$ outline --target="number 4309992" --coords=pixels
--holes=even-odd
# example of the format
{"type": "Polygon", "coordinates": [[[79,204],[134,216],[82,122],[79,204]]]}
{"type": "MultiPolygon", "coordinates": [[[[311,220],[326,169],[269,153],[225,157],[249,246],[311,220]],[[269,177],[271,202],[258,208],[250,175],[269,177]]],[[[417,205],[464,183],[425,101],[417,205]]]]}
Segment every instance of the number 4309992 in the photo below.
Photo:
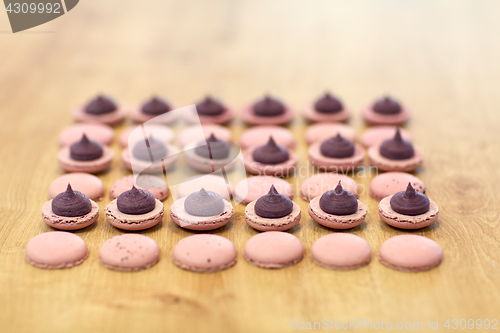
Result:
{"type": "Polygon", "coordinates": [[[492,319],[491,321],[488,319],[480,320],[482,319],[473,320],[475,319],[464,320],[466,319],[457,320],[459,319],[451,319],[453,320],[448,319],[443,326],[448,329],[487,329],[498,330],[498,319],[492,319]]]}
{"type": "Polygon", "coordinates": [[[9,13],[50,13],[61,14],[61,3],[37,3],[39,4],[33,3],[9,3],[5,10],[9,13]]]}

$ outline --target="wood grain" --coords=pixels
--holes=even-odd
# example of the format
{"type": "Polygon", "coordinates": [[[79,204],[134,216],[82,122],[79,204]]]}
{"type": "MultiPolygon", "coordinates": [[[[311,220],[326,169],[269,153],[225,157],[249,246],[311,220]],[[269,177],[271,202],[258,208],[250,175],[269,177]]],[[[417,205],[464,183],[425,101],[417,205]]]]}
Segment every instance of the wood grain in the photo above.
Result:
{"type": "MultiPolygon", "coordinates": [[[[429,319],[444,324],[446,319],[493,319],[500,311],[499,190],[500,113],[500,61],[499,16],[500,3],[493,1],[376,1],[341,2],[337,1],[152,1],[126,2],[112,0],[103,2],[82,1],[73,11],[54,21],[24,33],[10,34],[6,14],[1,12],[0,117],[0,188],[0,326],[2,332],[290,332],[290,320],[307,321],[363,319],[373,322],[422,322],[425,329],[429,319]],[[96,225],[76,233],[86,240],[92,254],[84,264],[71,270],[47,271],[32,267],[24,261],[24,248],[31,237],[50,230],[39,216],[51,181],[62,173],[56,162],[58,132],[71,123],[70,108],[99,92],[111,93],[130,107],[157,92],[180,104],[189,104],[210,92],[237,108],[270,91],[298,108],[327,89],[334,91],[356,112],[351,123],[359,133],[363,131],[358,111],[377,96],[388,92],[402,99],[415,113],[407,128],[425,154],[424,168],[417,174],[426,184],[429,196],[442,208],[438,223],[414,233],[432,238],[442,246],[445,258],[441,266],[426,273],[412,274],[396,272],[382,266],[377,259],[379,245],[388,238],[403,232],[385,225],[377,215],[377,203],[365,192],[360,199],[370,209],[364,224],[350,232],[365,238],[373,248],[373,262],[365,268],[350,272],[333,272],[312,264],[309,247],[318,238],[332,231],[318,225],[307,216],[307,203],[297,196],[302,177],[290,179],[305,217],[292,232],[303,241],[307,254],[299,265],[276,271],[259,269],[246,263],[242,255],[244,244],[255,232],[245,224],[240,206],[231,224],[214,232],[234,241],[239,253],[237,266],[225,272],[203,275],[186,272],[174,266],[169,258],[173,245],[188,234],[166,218],[160,226],[144,232],[160,243],[163,259],[152,269],[130,275],[106,270],[98,262],[98,248],[107,238],[120,233],[100,217],[96,225]]],[[[291,128],[300,143],[296,150],[305,166],[307,148],[302,139],[306,126],[298,116],[291,128]]],[[[112,182],[126,174],[117,156],[111,171],[99,176],[106,185],[106,195],[112,182]]],[[[231,128],[237,138],[244,128],[238,120],[231,128]]],[[[355,177],[366,190],[371,177],[355,177]]],[[[102,210],[109,201],[108,196],[99,203],[102,210]]]]}

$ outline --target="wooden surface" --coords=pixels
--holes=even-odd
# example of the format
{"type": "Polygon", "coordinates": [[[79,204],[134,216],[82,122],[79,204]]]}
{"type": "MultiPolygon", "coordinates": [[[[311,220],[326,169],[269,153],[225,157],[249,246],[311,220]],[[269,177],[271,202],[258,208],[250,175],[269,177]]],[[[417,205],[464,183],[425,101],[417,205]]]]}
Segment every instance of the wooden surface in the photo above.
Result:
{"type": "MultiPolygon", "coordinates": [[[[5,12],[1,12],[0,131],[0,332],[290,332],[290,321],[357,320],[423,323],[425,329],[430,319],[442,325],[446,319],[491,319],[500,314],[499,190],[500,88],[500,4],[495,1],[359,1],[351,3],[336,1],[175,1],[97,2],[83,1],[66,16],[24,33],[10,34],[5,12]],[[165,217],[162,226],[143,232],[160,243],[163,259],[151,270],[130,274],[108,271],[98,263],[98,248],[107,238],[121,233],[100,217],[96,226],[77,232],[87,242],[91,252],[89,259],[76,269],[47,271],[32,267],[24,261],[24,248],[31,237],[50,230],[39,216],[51,181],[62,173],[56,162],[58,132],[71,123],[70,108],[98,92],[109,93],[130,106],[157,92],[180,104],[188,104],[211,92],[236,108],[270,91],[297,108],[326,89],[334,90],[356,113],[351,123],[360,134],[364,130],[358,111],[377,96],[389,92],[406,102],[415,114],[407,127],[425,154],[424,167],[418,175],[427,185],[429,195],[442,209],[438,223],[414,233],[431,238],[442,246],[445,259],[441,266],[427,273],[411,274],[393,271],[379,264],[377,257],[381,242],[403,232],[387,226],[378,218],[377,203],[365,192],[360,199],[370,209],[364,224],[350,232],[365,238],[373,248],[373,260],[367,267],[351,272],[335,272],[318,267],[311,262],[310,246],[318,237],[333,232],[313,222],[307,215],[307,203],[297,196],[301,179],[290,178],[303,213],[300,226],[291,231],[305,244],[305,259],[298,265],[278,271],[258,269],[245,262],[242,255],[245,242],[256,233],[243,222],[242,207],[238,207],[230,225],[213,232],[233,240],[238,250],[238,264],[230,270],[214,274],[199,275],[178,269],[170,260],[171,249],[178,240],[190,234],[165,217]]],[[[117,158],[111,171],[99,176],[106,185],[106,197],[99,204],[102,210],[107,203],[110,184],[127,173],[117,158]]],[[[298,118],[291,127],[300,143],[296,150],[306,164],[306,147],[301,137],[306,125],[298,118]]],[[[243,131],[239,120],[232,126],[236,138],[243,131]]],[[[367,189],[370,177],[355,178],[367,189]]],[[[167,210],[172,198],[164,201],[167,210]]]]}

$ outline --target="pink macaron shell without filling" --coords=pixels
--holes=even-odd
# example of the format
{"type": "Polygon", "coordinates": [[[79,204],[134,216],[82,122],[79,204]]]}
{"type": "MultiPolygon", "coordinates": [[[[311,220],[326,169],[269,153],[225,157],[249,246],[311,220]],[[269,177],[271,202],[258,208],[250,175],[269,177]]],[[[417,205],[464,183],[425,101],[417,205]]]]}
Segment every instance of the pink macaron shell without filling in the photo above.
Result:
{"type": "Polygon", "coordinates": [[[89,199],[94,200],[99,200],[103,198],[104,192],[104,187],[102,181],[97,177],[88,173],[74,172],[65,174],[57,178],[50,184],[49,189],[49,198],[52,199],[60,193],[64,192],[69,184],[70,184],[73,190],[78,191],[86,195],[89,199]]]}
{"type": "Polygon", "coordinates": [[[350,270],[357,269],[366,265],[371,261],[371,248],[367,241],[360,237],[349,233],[332,233],[321,237],[314,242],[311,248],[311,253],[313,261],[318,265],[325,268],[339,270],[350,270]]]}
{"type": "Polygon", "coordinates": [[[180,198],[185,197],[194,192],[199,192],[203,187],[205,190],[214,192],[220,195],[224,200],[230,201],[232,194],[232,189],[231,185],[226,183],[226,181],[223,177],[215,175],[209,174],[204,175],[194,176],[186,179],[182,183],[177,186],[177,197],[180,198]]]}
{"type": "Polygon", "coordinates": [[[360,189],[358,185],[355,180],[348,176],[340,174],[334,173],[319,173],[304,180],[300,188],[300,195],[303,200],[309,201],[318,196],[320,196],[327,191],[335,189],[340,180],[344,189],[348,190],[352,193],[357,197],[359,196],[360,189]]]}
{"type": "Polygon", "coordinates": [[[101,143],[109,146],[113,142],[114,138],[114,134],[113,129],[109,126],[104,124],[92,123],[79,123],[67,127],[60,133],[58,141],[59,147],[64,147],[76,142],[80,141],[84,133],[90,140],[97,141],[101,143]]]}
{"type": "Polygon", "coordinates": [[[167,185],[164,180],[158,177],[151,175],[139,175],[136,182],[136,178],[133,174],[122,178],[118,180],[111,185],[109,195],[112,200],[117,199],[120,194],[131,189],[133,185],[138,188],[147,190],[152,193],[155,198],[161,201],[165,200],[169,194],[169,189],[167,185]],[[143,186],[139,186],[139,184],[143,186]]]}
{"type": "Polygon", "coordinates": [[[287,232],[271,231],[260,233],[255,235],[246,242],[244,250],[244,258],[250,263],[261,268],[276,269],[287,267],[295,264],[302,260],[304,252],[303,246],[300,240],[295,236],[287,232]]]}
{"type": "Polygon", "coordinates": [[[294,117],[294,113],[293,109],[285,105],[285,110],[283,114],[276,116],[269,117],[256,115],[253,109],[253,105],[245,106],[241,111],[241,118],[247,123],[251,125],[284,125],[291,122],[294,117]]]}
{"type": "Polygon", "coordinates": [[[398,192],[406,190],[408,183],[411,183],[412,187],[418,192],[425,193],[425,186],[423,182],[418,178],[408,173],[400,172],[387,172],[380,174],[373,178],[370,184],[369,190],[372,197],[377,200],[381,200],[385,197],[395,194],[398,192]]]}
{"type": "Polygon", "coordinates": [[[312,125],[308,127],[305,133],[305,140],[308,145],[318,141],[323,141],[336,136],[338,134],[339,134],[346,139],[352,142],[354,142],[356,138],[356,134],[353,128],[347,125],[338,123],[325,122],[321,122],[312,125]]]}
{"type": "Polygon", "coordinates": [[[303,108],[303,115],[306,120],[313,122],[343,122],[348,120],[351,116],[351,112],[348,108],[344,108],[338,112],[329,114],[317,112],[314,107],[314,103],[308,103],[303,108]]]}
{"type": "Polygon", "coordinates": [[[268,193],[272,185],[273,185],[279,193],[284,195],[291,199],[293,198],[293,190],[292,186],[283,179],[271,176],[253,176],[242,180],[235,186],[234,191],[234,196],[236,200],[244,204],[247,204],[255,200],[268,193]]]}
{"type": "MultiPolygon", "coordinates": [[[[360,143],[364,146],[362,147],[368,148],[375,145],[380,145],[386,140],[393,139],[396,131],[397,126],[376,126],[369,128],[363,132],[360,138],[360,143]]],[[[411,142],[411,137],[410,133],[406,130],[400,127],[400,133],[403,140],[411,142]]]]}
{"type": "Polygon", "coordinates": [[[244,131],[240,138],[239,143],[240,146],[243,150],[253,146],[261,146],[266,144],[272,136],[274,140],[277,144],[285,147],[289,149],[294,149],[296,145],[296,141],[294,137],[292,132],[286,128],[280,126],[268,125],[261,125],[252,127],[244,131]]]}

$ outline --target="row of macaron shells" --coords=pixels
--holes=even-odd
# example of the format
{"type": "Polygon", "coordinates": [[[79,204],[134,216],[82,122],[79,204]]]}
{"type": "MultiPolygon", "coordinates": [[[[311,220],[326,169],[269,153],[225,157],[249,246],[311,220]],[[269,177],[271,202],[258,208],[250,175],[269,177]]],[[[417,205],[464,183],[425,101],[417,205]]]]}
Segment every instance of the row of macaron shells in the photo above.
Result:
{"type": "MultiPolygon", "coordinates": [[[[240,113],[242,118],[246,123],[254,125],[262,125],[266,124],[279,125],[286,124],[293,120],[295,114],[292,108],[279,100],[266,95],[263,99],[243,108],[240,113]]],[[[124,107],[114,102],[111,98],[99,95],[85,105],[74,107],[73,114],[77,121],[88,122],[98,122],[113,125],[120,124],[125,118],[127,113],[124,107]]],[[[387,96],[379,99],[362,111],[362,118],[370,124],[379,125],[387,124],[392,125],[404,124],[410,117],[410,111],[395,99],[387,96]]],[[[336,97],[326,92],[323,96],[303,107],[303,115],[307,120],[315,122],[322,122],[326,121],[339,122],[347,121],[351,116],[351,111],[336,97]]],[[[207,97],[196,104],[197,114],[184,114],[185,118],[189,121],[198,121],[210,123],[223,124],[233,120],[235,111],[213,97],[207,97]]],[[[160,115],[164,115],[177,107],[161,98],[154,97],[141,105],[136,107],[129,113],[132,120],[142,123],[160,115]]],[[[172,112],[171,117],[162,117],[166,123],[177,121],[178,114],[172,112]]]]}

